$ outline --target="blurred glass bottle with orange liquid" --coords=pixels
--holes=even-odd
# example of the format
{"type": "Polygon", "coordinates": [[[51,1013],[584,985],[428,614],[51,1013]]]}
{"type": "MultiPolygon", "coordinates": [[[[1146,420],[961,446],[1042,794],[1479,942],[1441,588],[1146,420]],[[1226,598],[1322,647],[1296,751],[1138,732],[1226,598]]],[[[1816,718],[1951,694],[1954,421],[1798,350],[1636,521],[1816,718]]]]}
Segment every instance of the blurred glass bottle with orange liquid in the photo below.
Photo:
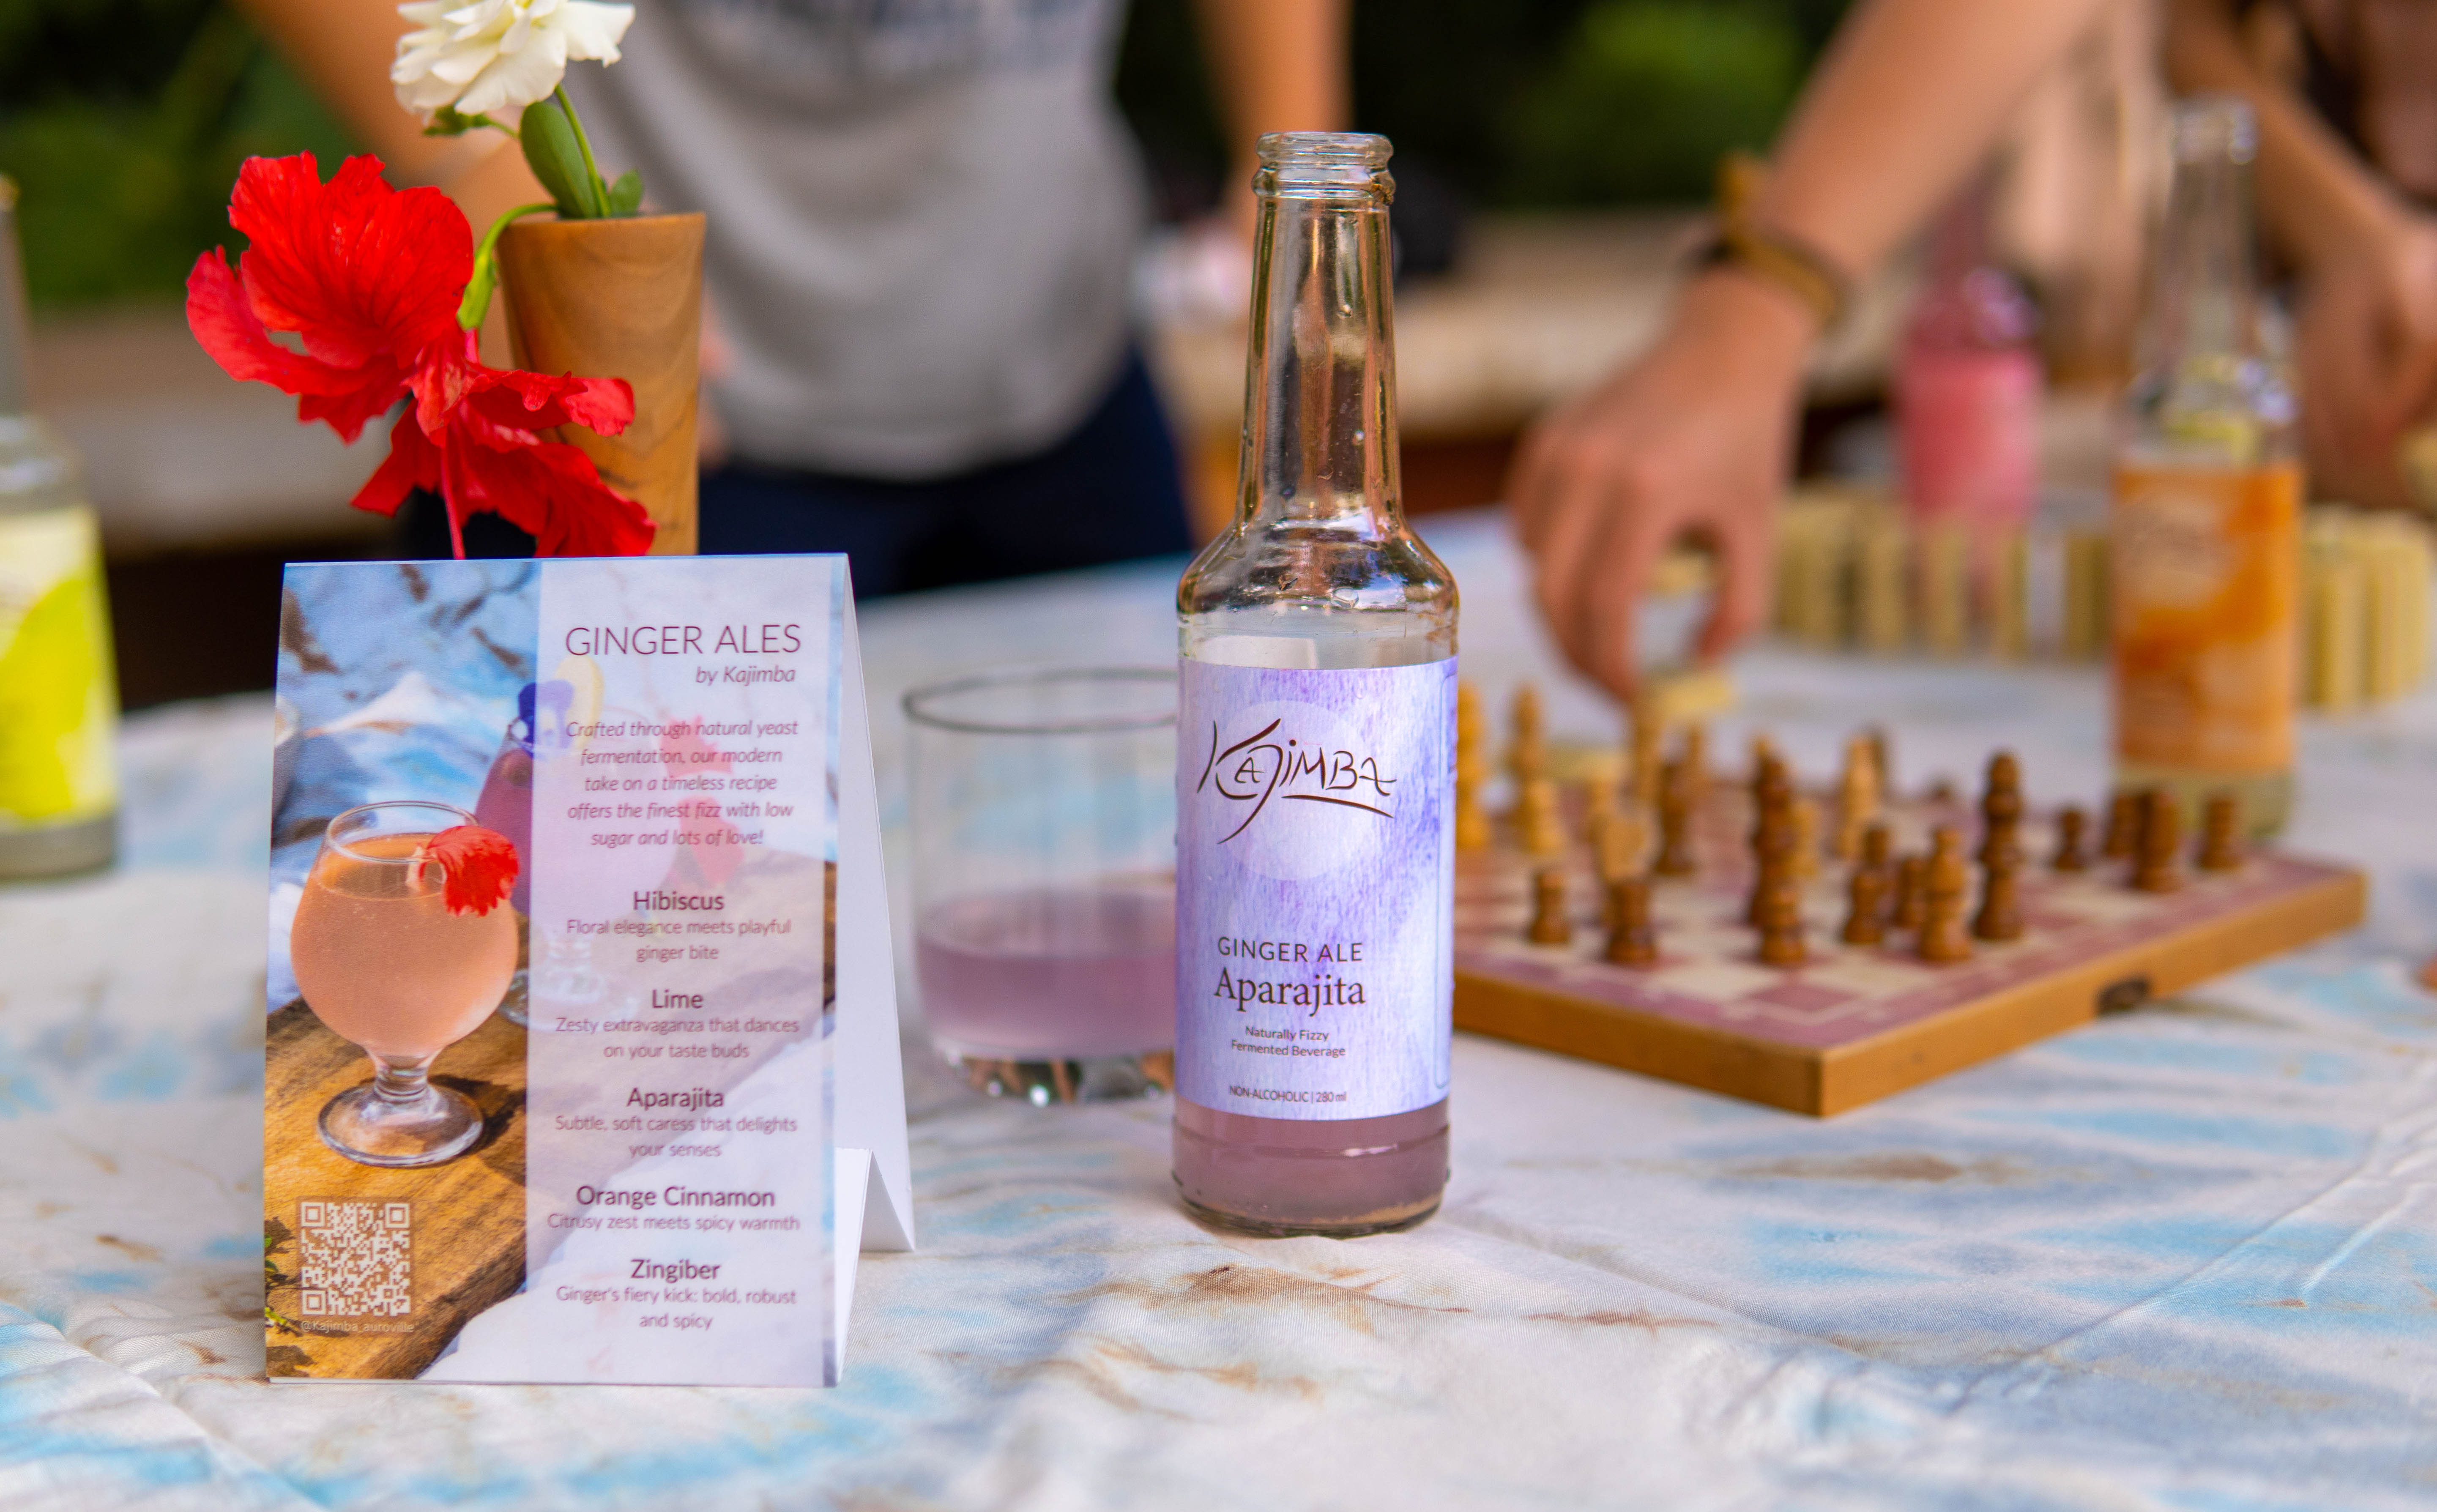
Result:
{"type": "Polygon", "coordinates": [[[2257,133],[2248,106],[2228,97],[2200,97],[2177,103],[2171,117],[2172,180],[2116,454],[2111,535],[2116,782],[2123,787],[2164,787],[2189,811],[2208,793],[2235,793],[2246,831],[2262,836],[2282,828],[2291,804],[2297,677],[2302,476],[2295,449],[2295,404],[2285,364],[2265,335],[2254,263],[2251,168],[2257,133]]]}
{"type": "Polygon", "coordinates": [[[67,874],[105,866],[114,855],[116,829],[115,736],[118,703],[96,520],[85,496],[77,455],[54,429],[31,413],[26,381],[27,325],[14,220],[15,187],[0,176],[0,881],[67,874]]]}

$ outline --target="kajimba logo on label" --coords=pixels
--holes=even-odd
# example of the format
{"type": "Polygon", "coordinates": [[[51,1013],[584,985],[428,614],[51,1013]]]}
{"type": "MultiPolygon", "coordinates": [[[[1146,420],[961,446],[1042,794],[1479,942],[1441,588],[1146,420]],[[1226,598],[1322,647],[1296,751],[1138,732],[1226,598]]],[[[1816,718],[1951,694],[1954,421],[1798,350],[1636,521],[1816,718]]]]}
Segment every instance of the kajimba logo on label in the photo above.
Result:
{"type": "Polygon", "coordinates": [[[1399,776],[1388,768],[1348,722],[1328,709],[1301,703],[1269,703],[1209,725],[1208,756],[1193,793],[1196,801],[1216,807],[1208,818],[1208,838],[1260,874],[1288,879],[1310,878],[1335,870],[1379,848],[1395,826],[1399,776]]]}

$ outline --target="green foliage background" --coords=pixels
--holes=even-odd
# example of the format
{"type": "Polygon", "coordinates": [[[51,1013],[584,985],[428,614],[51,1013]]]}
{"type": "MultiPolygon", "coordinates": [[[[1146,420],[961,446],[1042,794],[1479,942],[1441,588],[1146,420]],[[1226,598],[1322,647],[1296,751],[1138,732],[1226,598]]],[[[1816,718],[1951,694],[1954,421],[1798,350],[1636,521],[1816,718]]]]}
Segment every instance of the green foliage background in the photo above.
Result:
{"type": "Polygon", "coordinates": [[[34,300],[47,308],[175,295],[200,250],[235,240],[226,221],[227,194],[244,156],[310,149],[331,164],[348,149],[345,134],[245,23],[214,0],[0,0],[0,168],[20,184],[19,220],[34,300]]]}
{"type": "MultiPolygon", "coordinates": [[[[1403,166],[1425,165],[1474,203],[1502,206],[1581,206],[1700,201],[1723,150],[1764,147],[1847,0],[1357,0],[1353,64],[1358,123],[1395,139],[1403,166]]],[[[220,0],[0,0],[0,169],[20,181],[20,225],[35,301],[47,308],[175,297],[198,251],[235,241],[224,216],[228,189],[244,156],[314,150],[327,168],[350,149],[344,132],[259,37],[220,0]]],[[[1191,0],[1133,0],[1117,79],[1118,97],[1176,201],[1213,198],[1227,168],[1196,41],[1191,0]]]]}

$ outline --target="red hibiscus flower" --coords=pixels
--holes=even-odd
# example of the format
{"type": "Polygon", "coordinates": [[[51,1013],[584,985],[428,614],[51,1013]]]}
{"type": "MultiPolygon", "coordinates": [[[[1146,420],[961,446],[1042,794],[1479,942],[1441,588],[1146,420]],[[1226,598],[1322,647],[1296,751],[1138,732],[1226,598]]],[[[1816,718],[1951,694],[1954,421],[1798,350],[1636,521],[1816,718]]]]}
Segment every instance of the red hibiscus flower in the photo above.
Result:
{"type": "Polygon", "coordinates": [[[440,493],[447,504],[453,544],[462,555],[462,521],[473,512],[493,511],[535,536],[537,555],[638,555],[649,547],[655,527],[638,505],[602,485],[591,460],[572,445],[544,440],[537,432],[572,422],[612,435],[632,422],[632,389],[622,380],[559,378],[484,367],[473,359],[474,333],[460,330],[454,357],[434,359],[419,371],[417,401],[394,422],[390,456],[352,501],[358,507],[391,516],[414,486],[440,493]]]}
{"type": "Polygon", "coordinates": [[[507,836],[481,825],[460,825],[438,833],[424,846],[424,858],[443,871],[443,902],[452,915],[486,915],[509,897],[521,866],[516,847],[507,836]]]}
{"type": "Polygon", "coordinates": [[[411,393],[416,400],[393,426],[391,455],[351,501],[358,507],[393,515],[412,486],[441,494],[460,555],[465,518],[488,509],[535,535],[539,554],[634,554],[647,548],[655,528],[639,505],[607,488],[581,450],[538,433],[567,423],[615,435],[633,420],[632,390],[623,380],[548,376],[483,367],[456,315],[473,267],[472,233],[461,211],[435,188],[394,190],[382,181],[377,158],[354,156],[324,185],[311,153],[246,161],[232,198],[230,222],[251,241],[234,271],[217,249],[200,257],[188,280],[187,316],[197,340],[234,378],[265,381],[299,397],[299,422],[324,421],[348,442],[411,393]],[[294,332],[301,351],[274,341],[272,331],[294,332]]]}

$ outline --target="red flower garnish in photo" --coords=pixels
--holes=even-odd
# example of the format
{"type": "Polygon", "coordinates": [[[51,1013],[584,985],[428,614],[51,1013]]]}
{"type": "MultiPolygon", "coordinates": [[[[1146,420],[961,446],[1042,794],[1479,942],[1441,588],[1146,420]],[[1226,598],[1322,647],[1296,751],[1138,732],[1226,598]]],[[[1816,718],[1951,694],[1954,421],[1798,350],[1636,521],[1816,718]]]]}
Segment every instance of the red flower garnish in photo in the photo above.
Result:
{"type": "Polygon", "coordinates": [[[390,456],[350,502],[387,516],[418,485],[443,497],[458,555],[465,518],[491,511],[533,534],[540,555],[636,554],[647,549],[655,528],[640,505],[606,487],[583,451],[539,433],[569,423],[616,435],[634,418],[632,389],[622,379],[549,376],[484,367],[456,315],[473,267],[472,235],[461,211],[435,188],[394,189],[381,180],[377,158],[352,156],[325,185],[310,153],[245,162],[231,204],[231,222],[251,240],[234,271],[217,249],[200,257],[188,280],[187,316],[197,340],[233,378],[268,382],[299,397],[300,422],[324,421],[351,444],[365,426],[412,394],[415,400],[392,426],[390,456]],[[295,334],[301,352],[272,339],[274,330],[295,334]]]}
{"type": "Polygon", "coordinates": [[[460,825],[436,834],[423,849],[424,860],[442,869],[444,903],[452,915],[486,915],[507,899],[521,867],[515,844],[504,835],[482,825],[460,825]]]}

